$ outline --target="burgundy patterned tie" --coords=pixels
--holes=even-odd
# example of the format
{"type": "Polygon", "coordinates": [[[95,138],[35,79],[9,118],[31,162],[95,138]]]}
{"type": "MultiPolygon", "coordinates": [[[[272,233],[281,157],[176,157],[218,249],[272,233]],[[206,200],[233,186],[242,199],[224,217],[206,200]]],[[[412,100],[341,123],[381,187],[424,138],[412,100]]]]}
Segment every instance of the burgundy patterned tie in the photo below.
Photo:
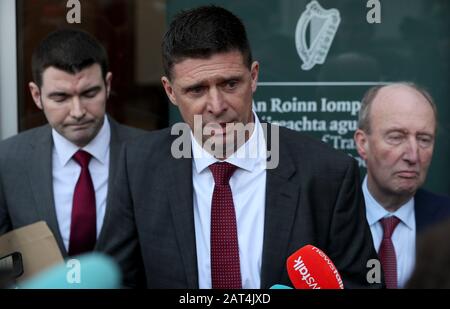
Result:
{"type": "Polygon", "coordinates": [[[84,151],[80,150],[72,157],[81,167],[81,172],[74,191],[71,221],[69,248],[69,256],[79,255],[79,254],[93,250],[96,242],[96,208],[95,193],[90,173],[88,168],[91,157],[91,155],[84,151]]]}
{"type": "Polygon", "coordinates": [[[378,252],[379,256],[384,272],[385,276],[386,286],[389,289],[394,289],[398,288],[397,279],[397,265],[395,249],[392,241],[391,237],[396,227],[400,221],[397,217],[391,215],[391,217],[380,219],[380,223],[382,224],[383,228],[383,238],[378,252]]]}
{"type": "Polygon", "coordinates": [[[229,180],[233,174],[237,167],[227,162],[220,162],[209,166],[214,178],[215,184],[212,198],[211,217],[211,267],[212,289],[242,289],[237,228],[236,217],[231,189],[229,184],[229,180]]]}

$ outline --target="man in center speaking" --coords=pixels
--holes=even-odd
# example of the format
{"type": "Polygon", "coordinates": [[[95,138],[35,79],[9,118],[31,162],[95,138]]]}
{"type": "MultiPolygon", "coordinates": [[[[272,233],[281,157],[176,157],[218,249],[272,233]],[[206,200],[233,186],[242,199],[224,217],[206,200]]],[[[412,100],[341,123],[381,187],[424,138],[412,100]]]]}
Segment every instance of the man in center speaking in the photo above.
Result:
{"type": "Polygon", "coordinates": [[[137,259],[143,259],[148,288],[268,288],[275,284],[291,285],[286,268],[286,259],[303,245],[311,244],[323,250],[332,260],[341,274],[345,288],[380,287],[366,282],[367,261],[376,257],[369,228],[365,219],[365,207],[359,184],[359,174],[356,162],[348,156],[314,139],[293,131],[261,123],[252,109],[252,97],[257,87],[259,62],[253,61],[245,29],[240,19],[227,10],[212,5],[182,12],[174,18],[163,40],[163,61],[165,72],[162,82],[170,101],[178,107],[185,124],[178,124],[171,128],[151,133],[127,145],[122,154],[122,163],[116,184],[113,211],[123,219],[114,228],[121,238],[109,243],[107,251],[120,262],[126,279],[132,282],[137,259]],[[127,250],[122,249],[127,244],[127,250]]]}

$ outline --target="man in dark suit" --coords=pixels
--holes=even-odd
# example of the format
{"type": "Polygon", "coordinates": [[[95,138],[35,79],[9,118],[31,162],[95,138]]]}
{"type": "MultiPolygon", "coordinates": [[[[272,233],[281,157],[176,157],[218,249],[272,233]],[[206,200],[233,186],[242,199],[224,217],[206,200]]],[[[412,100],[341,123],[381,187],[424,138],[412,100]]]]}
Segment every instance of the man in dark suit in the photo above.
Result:
{"type": "Polygon", "coordinates": [[[363,192],[365,197],[368,223],[385,272],[387,288],[404,287],[414,267],[417,235],[430,226],[450,216],[450,199],[418,188],[424,183],[433,153],[437,121],[436,107],[431,96],[423,89],[411,83],[398,83],[371,88],[363,98],[359,118],[359,129],[354,133],[358,152],[367,164],[367,175],[363,183],[363,192]]]}
{"type": "Polygon", "coordinates": [[[94,249],[98,249],[114,235],[101,232],[103,227],[112,224],[118,219],[110,215],[108,204],[108,188],[115,176],[120,148],[124,141],[143,133],[143,131],[123,126],[105,115],[106,102],[111,90],[112,73],[108,71],[108,64],[106,52],[96,39],[83,31],[73,30],[59,30],[48,35],[33,52],[32,65],[34,82],[30,82],[29,87],[35,103],[45,114],[49,124],[19,134],[0,143],[0,234],[44,219],[54,234],[64,256],[80,254],[94,249]]]}
{"type": "Polygon", "coordinates": [[[359,183],[359,173],[355,160],[318,141],[296,132],[262,123],[252,110],[252,97],[257,85],[259,65],[252,57],[244,26],[238,18],[228,11],[219,7],[207,6],[180,13],[171,24],[163,42],[163,61],[166,75],[161,80],[171,102],[177,106],[185,122],[127,143],[123,153],[123,160],[114,189],[112,213],[123,218],[114,228],[121,237],[108,244],[107,251],[121,263],[127,281],[135,274],[132,255],[137,253],[143,258],[148,288],[268,288],[277,283],[290,285],[285,260],[298,249],[307,244],[315,245],[324,251],[336,265],[347,288],[374,286],[366,281],[367,261],[376,257],[369,230],[364,216],[365,210],[359,183]]]}

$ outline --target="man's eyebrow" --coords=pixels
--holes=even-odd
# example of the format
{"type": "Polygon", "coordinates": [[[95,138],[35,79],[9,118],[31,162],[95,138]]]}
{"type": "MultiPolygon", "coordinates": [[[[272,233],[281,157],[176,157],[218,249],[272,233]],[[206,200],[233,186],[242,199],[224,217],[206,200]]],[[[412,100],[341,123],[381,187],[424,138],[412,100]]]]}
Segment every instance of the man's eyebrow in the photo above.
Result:
{"type": "Polygon", "coordinates": [[[421,135],[421,136],[425,135],[426,136],[435,137],[435,134],[431,132],[422,131],[418,131],[416,135],[421,135]]]}
{"type": "Polygon", "coordinates": [[[400,132],[404,133],[407,131],[404,129],[399,129],[395,128],[397,129],[390,129],[385,132],[391,133],[389,132],[400,132]]]}
{"type": "Polygon", "coordinates": [[[203,81],[200,81],[196,82],[196,83],[184,86],[182,86],[182,90],[184,91],[188,91],[199,87],[201,87],[206,83],[203,81]]]}
{"type": "MultiPolygon", "coordinates": [[[[391,128],[387,130],[386,130],[385,134],[396,133],[408,134],[409,131],[407,129],[401,128],[391,128]]],[[[425,135],[434,137],[436,135],[432,132],[429,132],[421,130],[418,131],[414,134],[417,135],[425,135]]]]}
{"type": "Polygon", "coordinates": [[[407,131],[407,129],[399,127],[392,127],[390,128],[389,128],[385,131],[386,133],[399,132],[406,133],[407,131]]]}
{"type": "MultiPolygon", "coordinates": [[[[66,92],[62,91],[55,91],[48,94],[47,97],[63,96],[67,96],[70,95],[66,92]]],[[[101,90],[101,86],[97,85],[95,86],[93,86],[84,90],[83,91],[81,94],[85,94],[90,92],[93,91],[99,91],[101,90]]]]}
{"type": "MultiPolygon", "coordinates": [[[[220,84],[226,82],[233,80],[235,80],[239,81],[243,79],[244,78],[240,75],[234,75],[230,76],[221,76],[216,78],[215,81],[220,84]]],[[[187,91],[194,88],[201,87],[208,83],[209,82],[205,79],[206,80],[201,80],[194,83],[195,84],[187,85],[182,87],[182,90],[187,91]]]]}
{"type": "Polygon", "coordinates": [[[83,91],[82,94],[84,94],[94,91],[99,91],[101,90],[101,86],[97,85],[98,86],[93,86],[83,91]]]}
{"type": "Polygon", "coordinates": [[[50,93],[46,96],[48,97],[63,96],[67,96],[68,94],[66,92],[62,91],[55,91],[50,93]]]}
{"type": "Polygon", "coordinates": [[[228,82],[226,81],[236,80],[238,81],[243,79],[244,78],[240,75],[232,75],[234,76],[222,77],[218,79],[219,83],[228,82]]]}

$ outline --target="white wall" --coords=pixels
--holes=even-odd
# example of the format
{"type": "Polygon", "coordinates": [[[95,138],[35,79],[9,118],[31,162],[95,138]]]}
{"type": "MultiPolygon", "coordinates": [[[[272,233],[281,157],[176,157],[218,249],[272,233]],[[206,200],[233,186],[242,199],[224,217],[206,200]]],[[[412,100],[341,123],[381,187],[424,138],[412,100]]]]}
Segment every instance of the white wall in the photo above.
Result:
{"type": "Polygon", "coordinates": [[[17,86],[17,56],[16,33],[16,5],[15,0],[1,0],[0,3],[0,140],[4,139],[17,133],[18,129],[18,109],[17,86]]]}

